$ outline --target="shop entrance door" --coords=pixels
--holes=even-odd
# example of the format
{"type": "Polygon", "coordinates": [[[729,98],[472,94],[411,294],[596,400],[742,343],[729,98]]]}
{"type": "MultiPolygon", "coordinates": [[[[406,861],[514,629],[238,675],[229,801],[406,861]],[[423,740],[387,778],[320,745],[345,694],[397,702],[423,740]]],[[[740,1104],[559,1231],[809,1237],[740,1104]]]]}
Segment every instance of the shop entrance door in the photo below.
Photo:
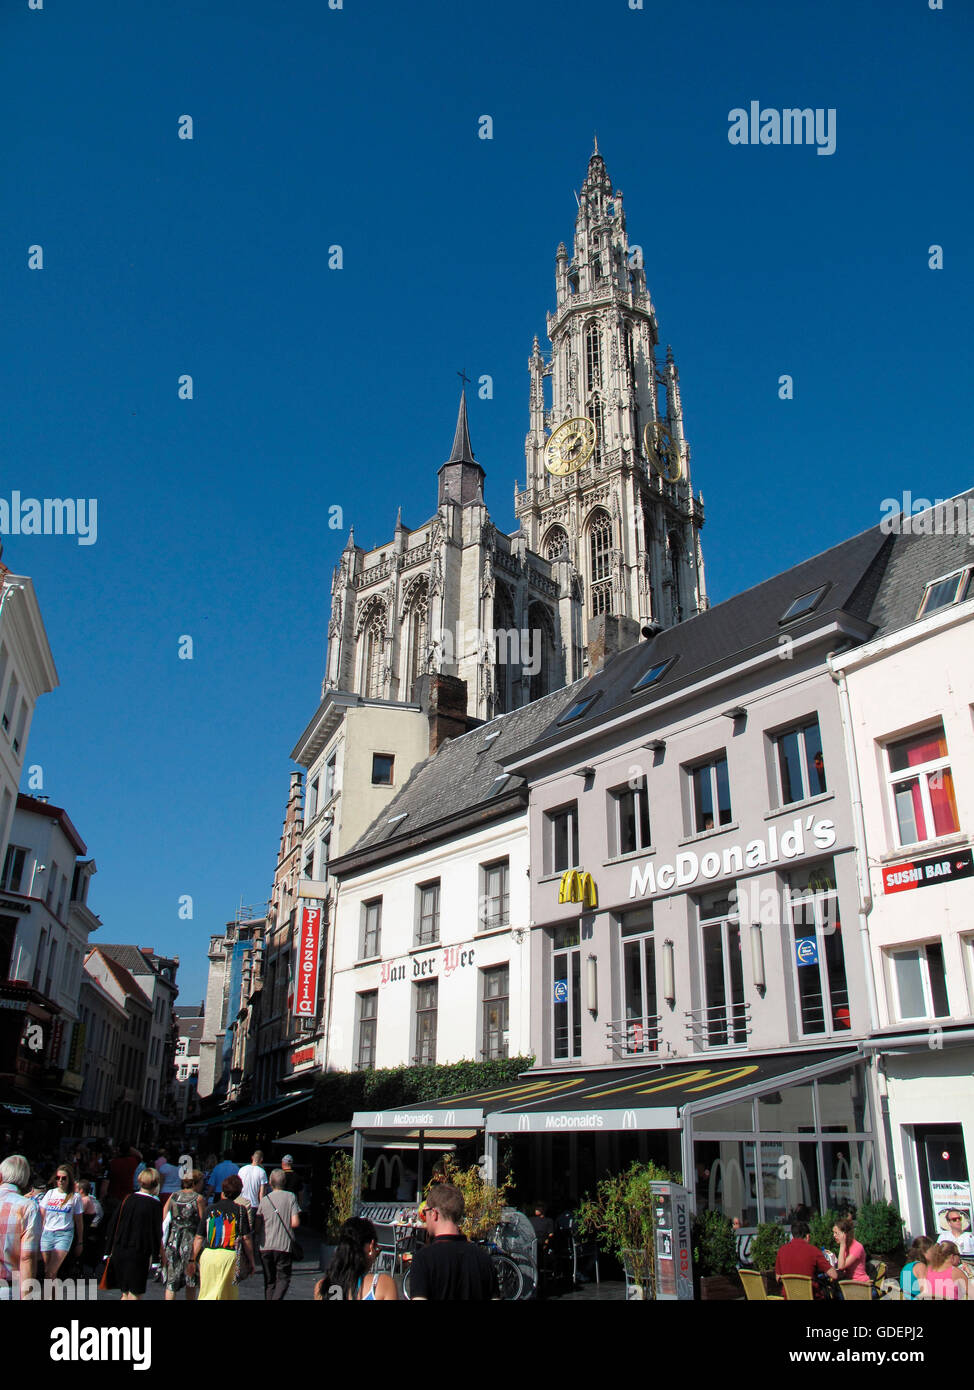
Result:
{"type": "Polygon", "coordinates": [[[968,1194],[966,1202],[967,1231],[970,1231],[971,1203],[969,1192],[969,1175],[964,1145],[962,1127],[958,1125],[916,1125],[915,1132],[918,1171],[925,1222],[924,1229],[928,1235],[942,1240],[953,1238],[940,1222],[945,1207],[941,1195],[948,1192],[945,1184],[956,1184],[956,1192],[948,1198],[963,1210],[965,1188],[968,1194]]]}

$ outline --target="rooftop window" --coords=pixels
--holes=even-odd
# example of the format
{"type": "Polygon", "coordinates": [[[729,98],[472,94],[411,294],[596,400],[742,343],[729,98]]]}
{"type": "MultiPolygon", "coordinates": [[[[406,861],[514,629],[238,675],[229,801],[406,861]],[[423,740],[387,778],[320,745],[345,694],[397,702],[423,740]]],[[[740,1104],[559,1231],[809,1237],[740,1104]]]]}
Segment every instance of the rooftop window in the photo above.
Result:
{"type": "Polygon", "coordinates": [[[640,679],[631,689],[634,693],[645,689],[657,683],[662,677],[674,664],[677,658],[671,657],[659,662],[655,663],[640,679]]]}
{"type": "Polygon", "coordinates": [[[926,616],[945,608],[961,602],[970,597],[974,597],[974,571],[968,567],[933,581],[927,585],[917,613],[917,617],[926,616]]]}
{"type": "Polygon", "coordinates": [[[826,584],[795,599],[784,613],[779,622],[783,624],[797,620],[813,612],[826,592],[829,586],[826,584]]]}
{"type": "Polygon", "coordinates": [[[575,702],[557,721],[558,725],[564,725],[581,719],[590,709],[602,692],[600,691],[592,695],[583,698],[575,702]]]}

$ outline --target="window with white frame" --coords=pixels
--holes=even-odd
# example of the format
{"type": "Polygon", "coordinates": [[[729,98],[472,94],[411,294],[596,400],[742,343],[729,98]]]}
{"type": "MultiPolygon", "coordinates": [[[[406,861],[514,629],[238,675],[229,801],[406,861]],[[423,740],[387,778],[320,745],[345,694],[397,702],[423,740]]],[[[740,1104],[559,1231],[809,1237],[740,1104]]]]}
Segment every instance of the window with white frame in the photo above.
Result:
{"type": "Polygon", "coordinates": [[[13,673],[10,683],[0,722],[3,731],[9,735],[15,707],[20,688],[17,676],[13,673]]]}
{"type": "Polygon", "coordinates": [[[12,750],[16,755],[21,751],[24,735],[26,728],[28,713],[28,706],[26,700],[22,698],[20,705],[15,734],[12,740],[12,750]]]}
{"type": "Polygon", "coordinates": [[[799,1027],[803,1035],[831,1034],[848,1030],[851,1026],[841,918],[833,861],[828,860],[789,875],[786,895],[792,931],[792,963],[796,987],[799,1027]]]}
{"type": "Polygon", "coordinates": [[[488,1059],[508,1058],[509,1036],[509,966],[505,964],[481,970],[482,992],[482,1022],[483,1042],[482,1055],[488,1059]]]}
{"type": "Polygon", "coordinates": [[[417,923],[415,944],[419,946],[435,944],[439,941],[440,927],[440,880],[417,886],[417,923]]]}
{"type": "Polygon", "coordinates": [[[358,1040],[356,1052],[356,1064],[359,1069],[373,1068],[375,1064],[378,999],[378,991],[374,990],[357,994],[357,1017],[358,1040]]]}
{"type": "Polygon", "coordinates": [[[641,776],[636,783],[612,789],[610,793],[610,853],[622,855],[648,849],[651,844],[651,835],[648,792],[645,776],[641,776]]]}
{"type": "Polygon", "coordinates": [[[415,1051],[414,1060],[418,1065],[434,1064],[436,1060],[436,1047],[438,992],[438,980],[422,981],[414,985],[415,1019],[415,1051]]]}
{"type": "Polygon", "coordinates": [[[935,612],[962,602],[974,595],[974,570],[970,567],[966,567],[933,581],[927,585],[917,613],[917,617],[928,616],[935,612]]]}
{"type": "Polygon", "coordinates": [[[382,897],[362,903],[362,921],[361,958],[366,959],[379,955],[381,940],[381,927],[382,897]]]}
{"type": "Polygon", "coordinates": [[[335,785],[337,762],[337,750],[327,758],[324,769],[324,778],[322,796],[322,804],[326,806],[336,791],[335,785]]]}
{"type": "Polygon", "coordinates": [[[827,791],[827,785],[820,729],[817,717],[794,728],[778,733],[774,738],[777,779],[778,805],[783,806],[802,801],[827,791]]]}
{"type": "Polygon", "coordinates": [[[575,923],[550,930],[553,993],[552,1027],[553,1056],[556,1060],[580,1058],[582,1049],[581,944],[579,925],[575,923]]]}
{"type": "Polygon", "coordinates": [[[945,1017],[950,1014],[942,943],[938,941],[929,942],[888,951],[887,955],[893,989],[893,998],[897,1019],[904,1021],[915,1019],[945,1017]]]}
{"type": "Polygon", "coordinates": [[[651,904],[620,915],[624,1023],[621,1041],[624,1055],[640,1055],[657,1051],[659,1022],[657,1002],[653,913],[651,904]]]}
{"type": "Polygon", "coordinates": [[[725,893],[707,894],[698,900],[703,1007],[699,1035],[707,1047],[719,1047],[746,1041],[748,1031],[747,1012],[744,987],[740,920],[725,893]]]}
{"type": "Polygon", "coordinates": [[[306,813],[306,823],[310,823],[315,818],[318,808],[319,778],[315,777],[311,782],[308,789],[308,793],[306,813]]]}
{"type": "Polygon", "coordinates": [[[547,813],[547,837],[546,855],[548,862],[547,873],[561,873],[579,865],[578,822],[577,802],[557,810],[547,813]]]}
{"type": "Polygon", "coordinates": [[[479,925],[482,930],[488,930],[509,924],[509,860],[505,859],[481,866],[482,882],[482,902],[483,906],[479,925]]]}
{"type": "Polygon", "coordinates": [[[14,893],[20,893],[25,862],[28,852],[26,848],[10,844],[7,849],[2,872],[0,876],[0,889],[14,893]]]}
{"type": "Polygon", "coordinates": [[[892,816],[900,846],[924,842],[957,832],[959,824],[953,781],[942,721],[927,730],[886,744],[885,753],[892,816]]]}
{"type": "Polygon", "coordinates": [[[694,833],[702,833],[732,822],[732,816],[727,757],[724,752],[720,755],[689,769],[692,795],[692,828],[694,833]]]}

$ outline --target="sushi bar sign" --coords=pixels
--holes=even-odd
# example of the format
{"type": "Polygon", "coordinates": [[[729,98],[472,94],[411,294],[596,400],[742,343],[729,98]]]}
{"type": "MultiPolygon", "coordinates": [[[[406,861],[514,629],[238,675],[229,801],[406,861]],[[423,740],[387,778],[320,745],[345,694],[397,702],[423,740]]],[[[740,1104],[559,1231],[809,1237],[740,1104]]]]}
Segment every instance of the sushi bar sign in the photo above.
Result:
{"type": "Polygon", "coordinates": [[[882,870],[884,892],[888,894],[921,888],[953,881],[974,875],[974,851],[968,849],[958,852],[887,865],[882,870]]]}

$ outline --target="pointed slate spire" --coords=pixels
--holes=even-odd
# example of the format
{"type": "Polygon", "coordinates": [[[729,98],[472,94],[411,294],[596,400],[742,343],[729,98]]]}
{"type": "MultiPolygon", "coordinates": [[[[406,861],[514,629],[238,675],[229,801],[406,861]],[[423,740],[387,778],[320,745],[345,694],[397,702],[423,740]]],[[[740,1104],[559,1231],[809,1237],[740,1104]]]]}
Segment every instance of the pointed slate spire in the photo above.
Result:
{"type": "Polygon", "coordinates": [[[475,463],[470,440],[465,397],[466,392],[462,391],[455,434],[451,454],[446,462],[450,464],[459,463],[475,463]]]}
{"type": "Polygon", "coordinates": [[[474,457],[471,445],[467,418],[465,394],[462,390],[456,429],[450,457],[439,469],[438,506],[447,501],[453,501],[465,505],[475,502],[484,503],[484,471],[474,457]]]}

